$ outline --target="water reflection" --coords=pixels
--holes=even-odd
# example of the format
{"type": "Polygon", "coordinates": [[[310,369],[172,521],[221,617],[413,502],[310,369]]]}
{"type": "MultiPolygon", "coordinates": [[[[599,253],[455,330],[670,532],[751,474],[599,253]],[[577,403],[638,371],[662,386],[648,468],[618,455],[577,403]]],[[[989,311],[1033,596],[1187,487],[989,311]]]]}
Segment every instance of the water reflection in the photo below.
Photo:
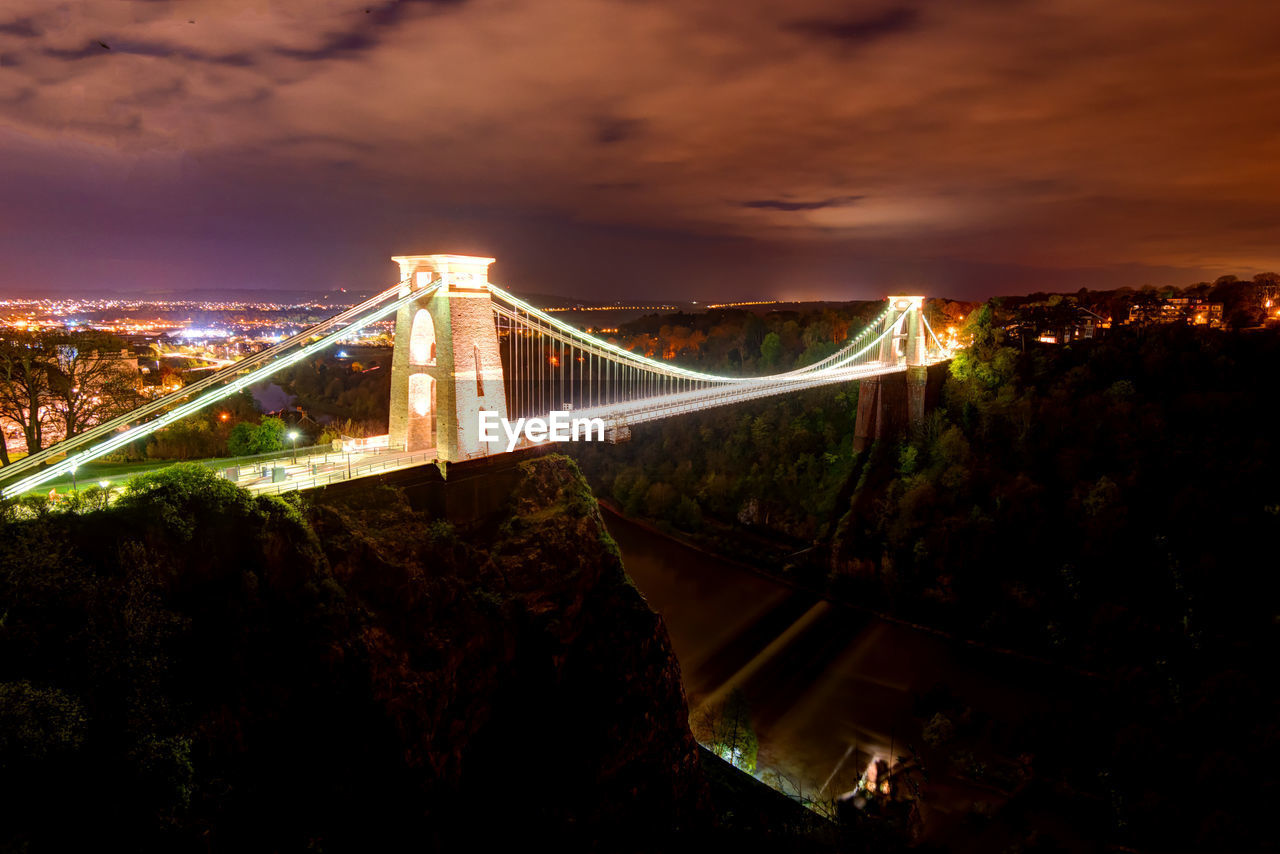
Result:
{"type": "MultiPolygon", "coordinates": [[[[942,683],[996,725],[1012,724],[1049,706],[1060,692],[1057,673],[1018,660],[1005,658],[847,608],[841,608],[730,563],[682,545],[614,515],[605,514],[609,529],[620,547],[627,570],[652,607],[664,617],[682,672],[691,711],[717,704],[735,687],[745,695],[759,740],[759,765],[786,775],[812,794],[824,789],[827,796],[852,791],[877,759],[906,756],[921,749],[921,721],[912,715],[916,698],[942,683]]],[[[949,784],[938,779],[934,790],[949,784]]]]}

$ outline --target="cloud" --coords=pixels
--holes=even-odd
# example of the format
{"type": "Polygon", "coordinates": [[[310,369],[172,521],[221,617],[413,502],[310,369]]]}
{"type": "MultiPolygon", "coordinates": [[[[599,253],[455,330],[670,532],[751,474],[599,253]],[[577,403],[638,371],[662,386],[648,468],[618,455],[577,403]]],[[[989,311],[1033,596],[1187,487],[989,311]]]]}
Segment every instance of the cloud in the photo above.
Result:
{"type": "MultiPolygon", "coordinates": [[[[128,190],[103,189],[98,211],[136,193],[139,199],[206,199],[207,187],[244,186],[243,210],[218,213],[269,232],[264,198],[318,187],[313,203],[355,228],[392,208],[408,233],[434,234],[438,212],[473,211],[477,230],[489,212],[640,232],[656,228],[702,241],[740,240],[857,258],[932,259],[980,268],[1057,269],[1135,265],[1164,270],[1229,265],[1278,267],[1280,163],[1274,156],[1280,59],[1269,42],[1280,15],[1270,4],[1245,3],[1226,16],[1206,6],[1150,0],[1029,0],[956,4],[739,0],[649,0],[645,2],[465,0],[322,0],[304,5],[243,0],[86,0],[75,15],[51,0],[8,0],[0,40],[0,185],[38,173],[51,196],[64,174],[134,175],[128,190]]],[[[86,206],[68,205],[60,215],[70,224],[86,206]]],[[[81,199],[98,191],[81,181],[81,199]]],[[[10,188],[2,201],[22,204],[10,188]]]]}
{"type": "Polygon", "coordinates": [[[741,203],[743,208],[773,210],[788,212],[809,211],[832,207],[841,207],[851,205],[865,197],[861,196],[841,196],[821,200],[799,202],[779,200],[754,200],[741,203]]]}
{"type": "Polygon", "coordinates": [[[800,20],[786,24],[787,29],[823,40],[839,43],[845,47],[855,47],[887,37],[909,32],[918,26],[920,17],[916,8],[905,6],[895,6],[866,16],[800,20]]]}
{"type": "Polygon", "coordinates": [[[32,19],[28,17],[24,17],[5,22],[0,24],[0,34],[19,37],[20,38],[33,38],[41,34],[36,28],[32,19]]]}
{"type": "Polygon", "coordinates": [[[289,58],[312,62],[322,62],[369,51],[378,46],[386,30],[401,23],[420,9],[443,9],[462,5],[467,0],[389,0],[365,6],[362,15],[355,15],[348,28],[334,32],[328,32],[319,46],[304,49],[290,48],[277,48],[278,53],[289,58]]]}
{"type": "Polygon", "coordinates": [[[105,50],[111,50],[108,45],[99,41],[93,41],[85,44],[80,47],[71,49],[55,48],[46,48],[41,52],[46,56],[54,59],[75,61],[98,56],[105,50]]]}
{"type": "Polygon", "coordinates": [[[604,116],[594,119],[594,137],[597,142],[603,145],[610,145],[626,141],[639,135],[643,130],[645,122],[641,120],[615,116],[604,116]]]}

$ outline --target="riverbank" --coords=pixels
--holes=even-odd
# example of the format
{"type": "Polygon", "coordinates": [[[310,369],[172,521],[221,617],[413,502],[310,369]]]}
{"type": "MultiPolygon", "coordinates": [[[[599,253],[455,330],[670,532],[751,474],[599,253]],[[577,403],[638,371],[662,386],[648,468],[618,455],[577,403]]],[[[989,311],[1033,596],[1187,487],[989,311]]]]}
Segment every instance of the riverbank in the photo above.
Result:
{"type": "MultiPolygon", "coordinates": [[[[1038,765],[1023,749],[1041,721],[1055,721],[1088,700],[1074,678],[1064,678],[1059,670],[954,641],[945,635],[824,600],[814,592],[668,536],[654,527],[610,511],[603,516],[633,582],[664,621],[681,668],[682,680],[693,716],[713,710],[732,692],[743,696],[759,744],[758,771],[787,794],[834,806],[841,796],[854,791],[869,768],[880,760],[892,762],[895,785],[922,787],[921,820],[930,838],[974,837],[970,823],[1017,803],[1016,809],[1035,812],[1039,824],[1069,835],[1061,818],[1067,809],[1080,810],[1081,822],[1094,822],[1098,804],[1072,796],[1055,795],[1043,785],[1029,796],[1025,790],[1038,765]]],[[[1014,842],[1006,827],[989,840],[1000,851],[1014,842]]]]}
{"type": "Polygon", "coordinates": [[[554,839],[566,851],[658,851],[708,839],[698,850],[716,849],[716,832],[676,661],[662,623],[628,581],[585,481],[569,459],[549,456],[523,462],[505,490],[512,503],[494,525],[463,531],[414,507],[404,491],[372,482],[292,500],[250,494],[195,463],[174,465],[110,506],[5,519],[0,546],[0,597],[6,611],[0,637],[0,800],[8,810],[0,829],[0,850],[79,851],[116,838],[135,851],[392,851],[411,838],[422,851],[507,850],[530,838],[554,839]]]}
{"type": "Polygon", "coordinates": [[[610,499],[598,499],[599,504],[609,517],[618,518],[645,530],[654,536],[665,538],[684,547],[797,591],[803,592],[831,603],[891,623],[989,653],[1018,659],[1035,664],[1059,669],[1074,675],[1096,680],[1107,680],[1105,675],[1040,656],[962,636],[941,628],[910,620],[891,613],[832,596],[829,590],[782,573],[772,572],[760,566],[737,560],[707,547],[701,542],[682,535],[672,530],[659,527],[649,520],[628,516],[610,499]]]}

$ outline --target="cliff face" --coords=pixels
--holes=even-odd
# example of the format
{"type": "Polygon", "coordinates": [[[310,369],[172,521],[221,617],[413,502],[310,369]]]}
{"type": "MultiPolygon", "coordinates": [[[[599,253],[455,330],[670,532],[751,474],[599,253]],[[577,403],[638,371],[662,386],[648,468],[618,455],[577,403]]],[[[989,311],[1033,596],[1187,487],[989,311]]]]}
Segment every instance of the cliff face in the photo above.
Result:
{"type": "Polygon", "coordinates": [[[368,660],[373,693],[404,740],[407,764],[426,773],[433,798],[450,805],[450,814],[477,799],[494,806],[502,820],[519,829],[542,824],[590,840],[630,827],[636,832],[688,826],[701,802],[701,779],[679,672],[664,626],[630,583],[586,485],[572,462],[560,456],[524,462],[508,516],[497,531],[473,532],[464,544],[439,523],[432,524],[412,511],[399,493],[385,489],[374,507],[361,495],[315,507],[314,518],[336,577],[348,589],[360,591],[375,619],[359,641],[368,660]]]}
{"type": "Polygon", "coordinates": [[[3,522],[0,545],[0,796],[9,814],[0,825],[0,849],[50,850],[93,839],[125,838],[141,849],[342,850],[393,845],[452,849],[550,835],[564,847],[640,848],[700,822],[704,796],[678,671],[664,628],[629,582],[585,484],[569,460],[550,456],[525,463],[503,524],[463,536],[413,510],[400,492],[380,486],[298,504],[252,497],[182,466],[104,512],[3,522]]]}

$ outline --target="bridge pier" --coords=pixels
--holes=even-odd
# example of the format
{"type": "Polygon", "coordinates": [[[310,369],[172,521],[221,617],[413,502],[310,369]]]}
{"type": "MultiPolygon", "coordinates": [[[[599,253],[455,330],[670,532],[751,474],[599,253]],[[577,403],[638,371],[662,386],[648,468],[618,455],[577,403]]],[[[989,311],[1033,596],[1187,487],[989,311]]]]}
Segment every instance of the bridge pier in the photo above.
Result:
{"type": "Polygon", "coordinates": [[[926,333],[923,318],[924,296],[890,296],[888,300],[893,311],[886,316],[882,331],[888,333],[880,346],[880,361],[887,365],[905,365],[905,374],[889,374],[860,381],[854,444],[854,451],[862,451],[887,434],[924,422],[928,400],[929,373],[927,363],[926,333]]]}
{"type": "Polygon", "coordinates": [[[859,389],[854,441],[854,450],[860,452],[885,436],[901,429],[903,425],[902,416],[905,412],[905,386],[899,373],[862,379],[859,383],[859,389]]]}
{"type": "Polygon", "coordinates": [[[878,376],[859,381],[853,450],[860,453],[881,437],[883,430],[881,391],[881,382],[878,376]]]}
{"type": "Polygon", "coordinates": [[[905,372],[860,380],[853,447],[856,453],[865,450],[877,440],[914,427],[922,423],[930,409],[937,404],[948,370],[946,362],[929,366],[912,366],[905,372]]]}
{"type": "Polygon", "coordinates": [[[923,422],[926,414],[926,393],[928,381],[928,369],[925,365],[908,367],[906,375],[906,400],[908,424],[913,427],[923,422]]]}

